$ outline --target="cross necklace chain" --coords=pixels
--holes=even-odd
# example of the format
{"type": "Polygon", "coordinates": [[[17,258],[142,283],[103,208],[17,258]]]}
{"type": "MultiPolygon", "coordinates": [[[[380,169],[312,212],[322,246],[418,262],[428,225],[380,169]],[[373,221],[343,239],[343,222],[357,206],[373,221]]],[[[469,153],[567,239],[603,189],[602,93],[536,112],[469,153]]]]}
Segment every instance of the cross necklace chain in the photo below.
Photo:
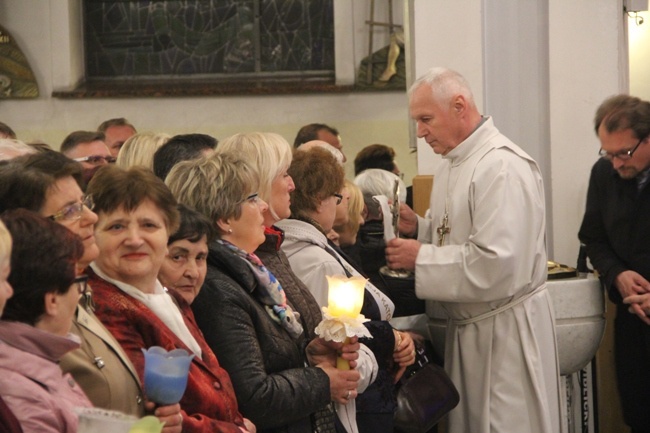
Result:
{"type": "Polygon", "coordinates": [[[445,213],[442,219],[441,225],[437,227],[438,241],[438,246],[443,246],[445,241],[445,236],[451,232],[451,227],[449,226],[449,222],[447,206],[445,206],[445,213]]]}
{"type": "MultiPolygon", "coordinates": [[[[445,211],[441,221],[441,225],[437,227],[436,231],[438,235],[438,246],[444,246],[446,237],[451,232],[451,228],[449,224],[449,213],[448,215],[449,207],[450,195],[449,182],[451,175],[451,168],[450,166],[449,176],[447,180],[447,194],[445,202],[445,211]]],[[[458,176],[455,181],[452,189],[452,193],[458,181],[458,176]]]]}

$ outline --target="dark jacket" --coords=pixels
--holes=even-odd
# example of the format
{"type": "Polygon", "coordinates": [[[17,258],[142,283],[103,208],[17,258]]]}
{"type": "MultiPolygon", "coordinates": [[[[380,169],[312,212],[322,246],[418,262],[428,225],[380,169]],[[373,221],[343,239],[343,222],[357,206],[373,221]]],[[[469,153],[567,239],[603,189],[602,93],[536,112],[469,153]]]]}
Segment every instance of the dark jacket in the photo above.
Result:
{"type": "Polygon", "coordinates": [[[315,330],[316,327],[322,319],[322,313],[318,304],[309,290],[294,273],[291,268],[285,253],[280,248],[285,234],[278,228],[272,227],[266,229],[266,239],[264,243],[258,247],[255,253],[269,270],[274,274],[277,280],[281,283],[289,302],[300,314],[304,332],[304,336],[308,341],[316,337],[315,330]]]}
{"type": "Polygon", "coordinates": [[[625,422],[634,430],[646,430],[650,424],[650,413],[647,409],[647,403],[650,399],[650,370],[646,367],[650,362],[650,327],[628,311],[628,306],[622,303],[622,298],[614,283],[617,276],[624,271],[633,270],[650,281],[650,189],[647,185],[639,191],[636,179],[622,179],[614,169],[610,161],[601,158],[592,168],[584,217],[579,233],[579,237],[593,266],[598,272],[611,300],[617,304],[617,313],[614,325],[614,353],[618,387],[625,422]]]}
{"type": "Polygon", "coordinates": [[[586,245],[586,252],[593,266],[599,273],[612,301],[619,303],[623,301],[618,291],[613,285],[615,278],[622,272],[629,269],[637,272],[650,281],[650,189],[647,184],[642,191],[638,192],[636,179],[621,179],[610,162],[603,158],[593,166],[590,178],[585,213],[579,233],[580,241],[586,245]]]}
{"type": "Polygon", "coordinates": [[[209,248],[207,276],[201,291],[192,305],[198,323],[209,345],[217,355],[221,364],[230,373],[241,412],[257,426],[258,432],[312,432],[311,414],[328,405],[330,398],[329,378],[323,370],[313,367],[305,367],[306,358],[300,340],[295,340],[278,324],[270,317],[253,293],[258,289],[254,275],[246,263],[227,248],[214,241],[209,248]]]}
{"type": "Polygon", "coordinates": [[[425,313],[425,301],[417,298],[415,292],[415,278],[391,278],[380,273],[380,268],[386,265],[383,221],[375,220],[367,222],[361,226],[357,236],[357,240],[353,250],[362,258],[358,263],[371,282],[391,299],[395,305],[394,317],[406,316],[425,313]]]}

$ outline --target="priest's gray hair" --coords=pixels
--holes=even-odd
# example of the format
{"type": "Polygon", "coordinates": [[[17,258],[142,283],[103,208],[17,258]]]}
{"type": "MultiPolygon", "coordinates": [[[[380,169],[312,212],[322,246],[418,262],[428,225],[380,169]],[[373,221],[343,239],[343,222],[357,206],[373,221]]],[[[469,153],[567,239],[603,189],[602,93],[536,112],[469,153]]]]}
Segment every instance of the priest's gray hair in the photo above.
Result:
{"type": "Polygon", "coordinates": [[[411,86],[408,92],[409,99],[412,96],[413,92],[423,85],[429,85],[432,91],[435,100],[440,103],[448,102],[456,95],[462,95],[468,101],[474,104],[474,98],[470,87],[466,79],[459,73],[453,70],[441,67],[435,67],[430,69],[423,75],[416,80],[411,86]]]}

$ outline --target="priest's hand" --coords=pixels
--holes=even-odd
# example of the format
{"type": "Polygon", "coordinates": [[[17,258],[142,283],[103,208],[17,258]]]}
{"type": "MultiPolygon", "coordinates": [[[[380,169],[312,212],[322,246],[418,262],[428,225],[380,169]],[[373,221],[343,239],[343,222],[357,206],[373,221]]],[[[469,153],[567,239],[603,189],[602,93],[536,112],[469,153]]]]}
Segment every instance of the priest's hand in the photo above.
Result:
{"type": "Polygon", "coordinates": [[[631,270],[626,270],[617,275],[614,284],[621,294],[622,298],[626,298],[632,295],[641,294],[650,292],[650,283],[646,279],[636,272],[631,270]]]}
{"type": "Polygon", "coordinates": [[[400,216],[398,228],[399,232],[403,235],[412,238],[417,236],[418,223],[417,214],[406,204],[402,203],[400,206],[400,216]]]}
{"type": "Polygon", "coordinates": [[[416,259],[422,244],[418,241],[411,239],[406,239],[396,238],[389,241],[385,250],[386,260],[388,267],[392,269],[401,269],[414,271],[415,267],[416,259]]]}
{"type": "Polygon", "coordinates": [[[650,314],[650,293],[641,294],[633,295],[624,298],[623,302],[630,305],[629,309],[630,313],[636,314],[642,321],[648,325],[650,325],[650,319],[647,314],[650,314]]]}

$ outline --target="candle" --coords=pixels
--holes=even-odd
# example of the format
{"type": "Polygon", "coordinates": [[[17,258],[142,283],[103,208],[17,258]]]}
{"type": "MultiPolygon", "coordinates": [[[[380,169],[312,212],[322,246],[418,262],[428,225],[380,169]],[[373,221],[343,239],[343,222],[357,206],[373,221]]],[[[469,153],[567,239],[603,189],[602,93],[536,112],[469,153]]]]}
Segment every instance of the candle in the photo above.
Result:
{"type": "Polygon", "coordinates": [[[358,276],[348,278],[336,275],[337,276],[327,276],[328,284],[328,309],[331,316],[338,318],[342,317],[355,318],[359,315],[362,307],[366,281],[366,279],[358,276]]]}
{"type": "Polygon", "coordinates": [[[141,349],[144,354],[145,360],[144,383],[144,390],[146,395],[149,400],[162,405],[169,405],[177,403],[180,401],[186,389],[189,371],[194,354],[189,354],[183,349],[176,349],[169,352],[163,348],[158,346],[154,346],[148,349],[141,349]]]}
{"type": "MultiPolygon", "coordinates": [[[[352,336],[372,338],[370,333],[362,323],[369,321],[360,312],[362,307],[365,290],[366,279],[359,276],[348,278],[338,275],[336,276],[327,276],[328,286],[328,307],[322,307],[323,319],[315,329],[316,334],[326,340],[347,343],[352,336]]],[[[349,362],[339,357],[337,361],[337,369],[349,369],[349,362]]]]}
{"type": "MultiPolygon", "coordinates": [[[[354,320],[359,318],[361,309],[363,304],[363,300],[365,289],[366,279],[358,276],[348,278],[338,275],[333,276],[327,276],[328,286],[328,314],[335,320],[354,320]]],[[[340,357],[337,357],[337,368],[343,370],[350,370],[349,362],[340,357]]],[[[344,344],[349,343],[349,337],[347,337],[343,340],[344,344]]]]}

